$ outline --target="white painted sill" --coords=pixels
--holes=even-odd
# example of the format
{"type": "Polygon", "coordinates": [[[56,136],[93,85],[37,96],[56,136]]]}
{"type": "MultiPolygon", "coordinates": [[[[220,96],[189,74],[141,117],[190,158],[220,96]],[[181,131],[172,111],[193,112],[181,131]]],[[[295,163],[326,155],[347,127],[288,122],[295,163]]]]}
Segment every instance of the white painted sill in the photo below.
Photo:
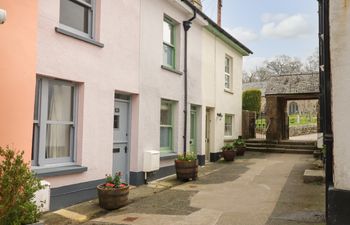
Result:
{"type": "Polygon", "coordinates": [[[224,90],[225,92],[233,95],[235,93],[231,90],[226,88],[224,90]]]}

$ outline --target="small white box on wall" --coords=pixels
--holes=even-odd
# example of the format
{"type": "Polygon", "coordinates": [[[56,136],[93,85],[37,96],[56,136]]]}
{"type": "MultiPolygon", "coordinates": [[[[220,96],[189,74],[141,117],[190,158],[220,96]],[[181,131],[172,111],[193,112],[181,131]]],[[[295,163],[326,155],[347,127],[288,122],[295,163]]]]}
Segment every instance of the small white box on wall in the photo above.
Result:
{"type": "Polygon", "coordinates": [[[144,156],[143,171],[146,172],[150,172],[154,171],[159,170],[160,164],[160,152],[155,150],[150,150],[145,152],[144,151],[144,156]]]}
{"type": "Polygon", "coordinates": [[[42,179],[41,184],[44,188],[40,190],[35,193],[35,202],[38,207],[39,207],[41,212],[45,212],[50,210],[50,183],[42,179]]]}

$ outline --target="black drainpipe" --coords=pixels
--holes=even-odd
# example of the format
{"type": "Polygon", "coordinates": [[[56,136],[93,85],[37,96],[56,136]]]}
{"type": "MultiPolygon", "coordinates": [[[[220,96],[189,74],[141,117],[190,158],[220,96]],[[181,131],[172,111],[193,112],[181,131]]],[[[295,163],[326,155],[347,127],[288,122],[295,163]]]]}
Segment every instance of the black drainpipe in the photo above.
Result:
{"type": "Polygon", "coordinates": [[[193,7],[191,7],[193,11],[193,17],[186,21],[183,21],[184,35],[184,134],[183,139],[184,137],[183,149],[183,153],[186,158],[187,146],[187,104],[188,104],[187,100],[188,96],[187,89],[187,79],[188,75],[187,68],[187,33],[188,31],[191,27],[192,22],[196,17],[196,10],[193,5],[193,7]]]}

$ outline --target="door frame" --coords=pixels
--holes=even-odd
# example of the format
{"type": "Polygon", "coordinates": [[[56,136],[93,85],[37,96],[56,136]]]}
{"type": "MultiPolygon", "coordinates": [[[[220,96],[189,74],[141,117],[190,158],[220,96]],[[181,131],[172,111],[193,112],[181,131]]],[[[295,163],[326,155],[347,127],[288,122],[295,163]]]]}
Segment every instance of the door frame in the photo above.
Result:
{"type": "MultiPolygon", "coordinates": [[[[131,121],[132,109],[131,107],[132,97],[133,96],[116,92],[115,93],[113,111],[113,115],[114,117],[115,104],[119,102],[127,103],[128,104],[127,111],[127,137],[127,153],[126,158],[127,156],[126,165],[126,178],[127,176],[126,182],[129,183],[130,181],[130,163],[131,139],[131,121]],[[129,98],[129,100],[119,98],[115,95],[120,95],[125,96],[129,98]]],[[[112,145],[114,145],[114,136],[113,137],[113,140],[112,145]]],[[[113,164],[114,162],[112,160],[112,170],[113,168],[113,164]]],[[[113,128],[113,136],[114,135],[114,129],[113,128]]]]}

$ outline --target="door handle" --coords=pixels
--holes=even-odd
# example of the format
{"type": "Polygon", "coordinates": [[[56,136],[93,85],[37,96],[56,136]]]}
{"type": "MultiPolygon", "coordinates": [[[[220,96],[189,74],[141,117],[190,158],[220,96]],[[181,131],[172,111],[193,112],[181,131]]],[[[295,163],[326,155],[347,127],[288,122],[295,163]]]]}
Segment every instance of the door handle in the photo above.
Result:
{"type": "Polygon", "coordinates": [[[126,145],[124,149],[125,153],[127,153],[127,147],[126,145]]]}
{"type": "Polygon", "coordinates": [[[192,144],[192,141],[188,142],[191,144],[192,144]]]}

